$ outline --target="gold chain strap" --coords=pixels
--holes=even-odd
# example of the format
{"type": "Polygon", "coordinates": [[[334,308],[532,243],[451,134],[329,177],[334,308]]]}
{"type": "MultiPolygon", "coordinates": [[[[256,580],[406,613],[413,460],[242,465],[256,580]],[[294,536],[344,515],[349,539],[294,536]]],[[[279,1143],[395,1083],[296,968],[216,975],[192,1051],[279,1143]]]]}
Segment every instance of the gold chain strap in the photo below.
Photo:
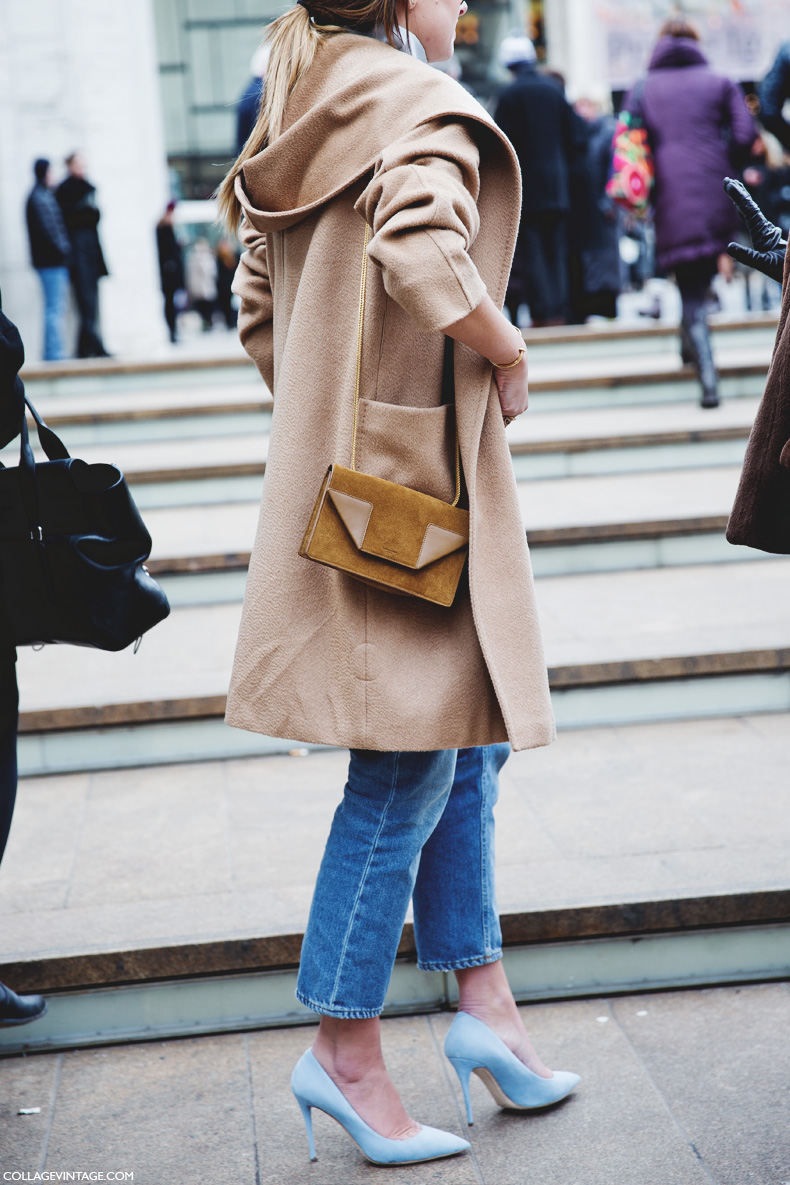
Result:
{"type": "MultiPolygon", "coordinates": [[[[367,279],[368,256],[367,249],[370,237],[370,226],[366,221],[364,240],[358,318],[358,331],[354,399],[351,460],[350,469],[356,471],[356,448],[362,359],[363,329],[367,279]]],[[[455,433],[455,471],[456,485],[455,496],[451,505],[457,506],[461,493],[461,478],[460,445],[456,422],[455,433]]]]}

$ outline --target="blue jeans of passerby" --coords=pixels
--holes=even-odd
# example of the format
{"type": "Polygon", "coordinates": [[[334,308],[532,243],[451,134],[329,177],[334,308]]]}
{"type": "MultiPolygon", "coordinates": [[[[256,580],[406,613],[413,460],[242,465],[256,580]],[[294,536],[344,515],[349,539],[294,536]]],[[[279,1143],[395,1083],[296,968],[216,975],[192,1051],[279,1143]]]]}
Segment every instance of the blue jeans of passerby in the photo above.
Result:
{"type": "Polygon", "coordinates": [[[304,1005],[322,1014],[351,1019],[373,1018],[381,1012],[410,899],[413,903],[415,937],[419,967],[428,970],[453,970],[494,962],[501,957],[501,935],[494,886],[494,806],[498,793],[498,773],[511,750],[507,744],[465,749],[422,752],[382,752],[352,749],[344,797],[335,814],[317,882],[303,944],[296,995],[304,1005]]]}
{"type": "Polygon", "coordinates": [[[66,267],[37,268],[44,295],[44,361],[61,360],[66,356],[63,341],[63,328],[69,284],[69,273],[66,267]]]}

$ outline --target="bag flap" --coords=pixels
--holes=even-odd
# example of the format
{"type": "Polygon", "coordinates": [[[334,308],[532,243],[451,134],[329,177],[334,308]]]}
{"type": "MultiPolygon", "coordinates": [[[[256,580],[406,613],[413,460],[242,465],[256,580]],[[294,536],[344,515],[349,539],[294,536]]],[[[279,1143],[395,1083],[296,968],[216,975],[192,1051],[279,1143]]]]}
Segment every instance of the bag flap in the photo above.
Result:
{"type": "Polygon", "coordinates": [[[333,465],[327,495],[357,548],[366,554],[418,570],[468,545],[469,531],[469,512],[400,484],[333,465]]]}

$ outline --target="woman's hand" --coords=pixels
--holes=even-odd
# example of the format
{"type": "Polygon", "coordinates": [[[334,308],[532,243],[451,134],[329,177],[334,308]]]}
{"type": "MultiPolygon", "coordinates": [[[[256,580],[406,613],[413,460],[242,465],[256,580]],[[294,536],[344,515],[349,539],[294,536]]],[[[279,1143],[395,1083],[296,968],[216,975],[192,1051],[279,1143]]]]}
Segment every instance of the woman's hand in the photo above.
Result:
{"type": "Polygon", "coordinates": [[[764,215],[741,182],[727,177],[722,186],[734,204],[751,237],[753,248],[730,242],[727,249],[729,255],[740,262],[757,270],[781,284],[783,279],[784,260],[787,243],[783,238],[781,229],[770,222],[764,215]]]}
{"type": "Polygon", "coordinates": [[[493,372],[498,391],[503,418],[514,418],[527,410],[529,401],[528,388],[528,373],[527,356],[525,351],[521,364],[512,369],[502,369],[495,367],[493,372]]]}
{"type": "Polygon", "coordinates": [[[528,387],[526,350],[522,334],[496,307],[488,294],[473,312],[444,330],[447,335],[473,349],[494,364],[494,375],[503,416],[508,419],[519,415],[528,408],[528,387]],[[510,366],[522,350],[523,354],[517,366],[510,366]],[[497,361],[503,363],[504,369],[496,365],[497,361]]]}

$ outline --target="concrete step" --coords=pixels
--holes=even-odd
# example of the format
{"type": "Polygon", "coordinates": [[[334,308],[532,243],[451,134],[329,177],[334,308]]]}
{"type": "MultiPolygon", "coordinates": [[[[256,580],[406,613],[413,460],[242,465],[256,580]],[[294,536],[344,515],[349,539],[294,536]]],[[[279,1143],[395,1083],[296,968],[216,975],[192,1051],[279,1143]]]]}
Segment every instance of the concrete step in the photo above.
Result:
{"type": "MultiPolygon", "coordinates": [[[[738,483],[740,468],[731,466],[721,468],[628,474],[521,481],[518,488],[522,514],[537,566],[546,552],[548,568],[571,564],[570,571],[620,567],[644,566],[648,555],[657,563],[699,563],[714,559],[745,560],[764,554],[726,544],[723,533],[738,483]]],[[[177,504],[162,505],[159,495],[165,487],[140,487],[136,495],[154,542],[150,567],[158,575],[186,572],[226,571],[246,567],[259,515],[259,502],[243,497],[250,487],[237,485],[240,500],[214,504],[226,491],[225,483],[194,483],[190,489],[172,486],[177,504]],[[189,496],[196,498],[192,505],[177,505],[189,496]]]]}
{"type": "MultiPolygon", "coordinates": [[[[100,391],[110,383],[116,388],[141,389],[164,382],[169,386],[190,382],[194,385],[212,382],[217,371],[226,370],[230,381],[244,381],[244,371],[249,376],[254,370],[235,334],[199,343],[199,350],[175,349],[165,356],[146,360],[102,359],[29,364],[22,370],[25,382],[37,395],[92,390],[100,391]]],[[[524,337],[533,359],[547,361],[572,357],[608,358],[620,355],[678,354],[678,330],[677,325],[646,320],[638,324],[613,323],[525,330],[524,337]]],[[[772,346],[777,327],[777,313],[769,312],[743,315],[713,314],[710,319],[715,349],[772,346]]]]}
{"type": "MultiPolygon", "coordinates": [[[[679,352],[679,330],[676,324],[664,321],[652,322],[646,320],[639,323],[592,323],[587,325],[524,330],[524,335],[532,358],[549,361],[572,357],[599,358],[637,356],[647,353],[677,356],[679,352]]],[[[770,312],[734,317],[728,314],[714,314],[709,317],[714,349],[717,353],[725,348],[748,348],[754,346],[773,346],[777,324],[776,312],[770,312]]]]}
{"type": "MultiPolygon", "coordinates": [[[[137,1038],[149,1024],[148,1036],[301,1021],[308,1017],[292,998],[293,976],[322,848],[344,781],[347,753],[320,751],[305,758],[275,757],[23,780],[0,888],[0,927],[4,936],[0,978],[18,990],[54,991],[50,1014],[40,1025],[0,1032],[0,1051],[137,1038]]],[[[497,887],[511,981],[524,1000],[785,976],[790,959],[787,867],[790,717],[786,714],[564,732],[553,747],[513,755],[504,768],[498,809],[497,887]]],[[[412,926],[406,925],[388,1006],[392,1012],[451,1003],[445,978],[416,972],[412,926]]]]}
{"type": "MultiPolygon", "coordinates": [[[[759,401],[746,398],[728,402],[715,409],[702,409],[696,404],[675,404],[551,412],[531,411],[511,426],[507,435],[518,479],[593,475],[603,473],[740,464],[759,401]]],[[[167,419],[114,420],[108,423],[70,426],[66,438],[71,452],[89,462],[109,460],[121,467],[131,484],[190,482],[263,473],[268,452],[270,416],[265,412],[241,412],[167,419]]],[[[0,456],[6,464],[15,464],[17,447],[12,443],[0,456]]]]}
{"type": "MultiPolygon", "coordinates": [[[[251,365],[238,361],[199,370],[201,382],[197,386],[194,369],[181,370],[173,368],[152,378],[150,372],[110,373],[91,384],[77,376],[43,378],[30,382],[28,393],[45,419],[60,430],[70,423],[85,425],[117,422],[119,418],[167,420],[209,414],[226,415],[229,408],[250,412],[271,409],[271,398],[251,365]]],[[[591,358],[561,355],[555,360],[530,362],[530,387],[534,410],[675,402],[698,403],[700,386],[692,368],[684,366],[675,354],[643,352],[632,355],[591,358]]],[[[771,342],[755,345],[725,345],[717,354],[723,396],[728,398],[761,396],[771,355],[771,342]]]]}
{"type": "MultiPolygon", "coordinates": [[[[555,710],[560,728],[790,709],[790,627],[781,593],[790,579],[790,559],[779,559],[771,565],[730,564],[539,579],[538,595],[555,710]]],[[[134,654],[130,649],[117,655],[69,646],[20,651],[21,720],[20,766],[27,773],[221,757],[243,753],[289,751],[295,744],[228,729],[222,719],[240,612],[239,603],[177,607],[134,654]]]]}

